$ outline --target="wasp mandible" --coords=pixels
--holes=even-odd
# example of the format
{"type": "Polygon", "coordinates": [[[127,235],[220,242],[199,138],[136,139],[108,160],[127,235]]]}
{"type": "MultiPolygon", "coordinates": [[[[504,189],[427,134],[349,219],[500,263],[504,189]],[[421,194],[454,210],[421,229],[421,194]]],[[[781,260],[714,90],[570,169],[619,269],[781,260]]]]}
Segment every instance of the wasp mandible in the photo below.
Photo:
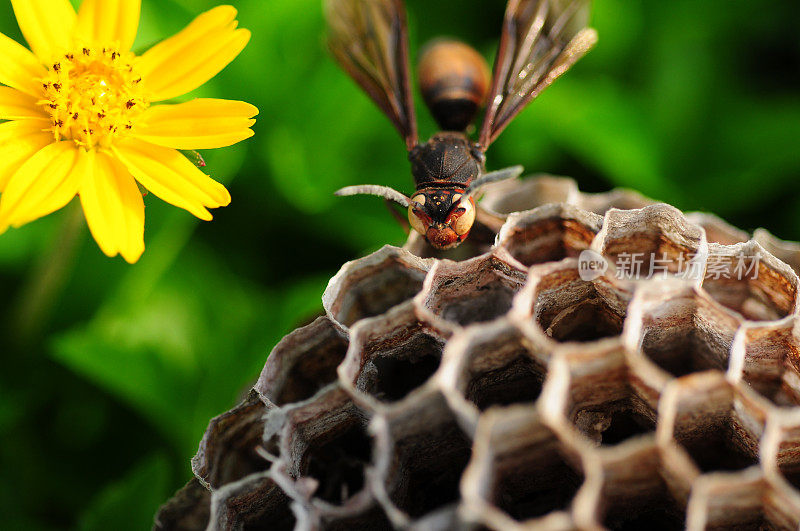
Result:
{"type": "Polygon", "coordinates": [[[407,20],[402,0],[326,0],[329,46],[336,60],[388,117],[405,140],[416,190],[410,197],[389,187],[374,185],[350,186],[337,191],[337,195],[371,194],[398,203],[408,210],[409,224],[437,249],[453,248],[466,239],[475,221],[477,209],[474,196],[485,184],[520,176],[522,168],[517,166],[485,173],[485,151],[521,110],[593,47],[597,39],[596,30],[587,27],[591,0],[509,0],[505,14],[499,47],[492,76],[482,56],[466,44],[448,40],[435,42],[422,52],[418,67],[420,88],[427,106],[442,131],[423,144],[419,143],[413,100],[410,87],[407,20]],[[486,110],[477,143],[471,140],[466,131],[485,103],[486,110]]]}

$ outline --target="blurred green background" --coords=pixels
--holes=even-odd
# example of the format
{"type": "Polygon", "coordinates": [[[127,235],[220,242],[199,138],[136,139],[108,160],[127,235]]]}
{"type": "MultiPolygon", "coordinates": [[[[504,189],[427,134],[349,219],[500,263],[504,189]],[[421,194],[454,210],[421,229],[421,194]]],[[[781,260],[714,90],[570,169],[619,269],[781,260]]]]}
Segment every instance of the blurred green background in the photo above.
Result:
{"type": "MultiPolygon", "coordinates": [[[[411,180],[402,142],[386,120],[331,61],[324,50],[321,0],[237,0],[240,24],[254,33],[243,55],[195,95],[247,100],[261,110],[255,138],[233,148],[204,153],[210,173],[229,186],[234,202],[205,224],[149,195],[146,199],[146,253],[134,267],[102,255],[71,207],[0,237],[0,514],[7,529],[147,529],[159,504],[190,478],[189,463],[209,418],[232,407],[256,378],[270,349],[285,333],[319,313],[321,292],[340,264],[388,243],[400,244],[405,236],[377,199],[332,197],[333,190],[349,184],[379,183],[410,191],[411,180]]],[[[490,169],[521,163],[529,170],[574,176],[587,192],[627,186],[685,209],[714,211],[746,230],[762,225],[784,239],[800,240],[800,32],[800,3],[795,0],[596,0],[594,21],[601,38],[596,50],[524,112],[488,152],[490,169]]],[[[504,8],[502,0],[408,0],[413,55],[425,41],[440,34],[461,37],[493,57],[504,8]]],[[[139,51],[182,28],[197,14],[216,5],[210,0],[145,0],[137,47],[139,51]]],[[[0,32],[21,40],[8,0],[0,0],[0,32]]],[[[434,133],[433,123],[418,105],[423,137],[434,133]]]]}

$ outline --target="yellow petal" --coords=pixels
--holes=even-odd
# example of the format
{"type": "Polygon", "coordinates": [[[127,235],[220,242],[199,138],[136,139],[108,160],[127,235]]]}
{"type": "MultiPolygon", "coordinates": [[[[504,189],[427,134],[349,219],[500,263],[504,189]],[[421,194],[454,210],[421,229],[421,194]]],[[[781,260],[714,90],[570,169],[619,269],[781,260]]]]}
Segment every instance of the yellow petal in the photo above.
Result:
{"type": "Polygon", "coordinates": [[[250,39],[249,30],[236,29],[236,10],[230,6],[220,6],[199,16],[182,31],[155,46],[143,55],[138,67],[143,76],[151,101],[159,101],[173,98],[184,94],[200,86],[213,77],[232,61],[241,51],[250,39]]]}
{"type": "Polygon", "coordinates": [[[230,203],[230,196],[225,187],[200,171],[185,157],[178,151],[134,139],[128,139],[114,146],[113,152],[137,180],[148,190],[165,201],[189,212],[203,220],[210,220],[213,216],[205,209],[225,206],[230,203]]]}
{"type": "Polygon", "coordinates": [[[196,99],[188,102],[174,105],[162,105],[151,107],[137,120],[133,135],[151,143],[172,148],[189,150],[200,149],[211,149],[229,146],[252,136],[253,132],[250,128],[255,122],[252,117],[258,114],[257,108],[245,102],[215,99],[196,99]]]}
{"type": "Polygon", "coordinates": [[[141,0],[83,0],[78,13],[76,32],[80,39],[106,45],[119,44],[121,51],[128,51],[132,46],[137,33],[140,15],[141,0]]]}
{"type": "Polygon", "coordinates": [[[0,233],[10,225],[16,227],[46,215],[66,205],[76,194],[85,170],[84,166],[86,155],[79,157],[79,151],[71,141],[50,144],[39,151],[21,166],[11,178],[0,199],[0,233]]]}
{"type": "Polygon", "coordinates": [[[45,119],[48,117],[41,106],[37,104],[38,99],[13,88],[0,86],[0,120],[9,120],[29,118],[36,118],[45,119]]]}
{"type": "Polygon", "coordinates": [[[234,21],[237,13],[236,9],[231,6],[219,6],[197,16],[189,25],[180,32],[156,45],[146,52],[141,58],[140,70],[148,73],[152,71],[161,63],[175,53],[176,49],[186,48],[198,40],[198,35],[207,35],[225,28],[234,21]]]}
{"type": "Polygon", "coordinates": [[[0,83],[4,84],[35,96],[41,95],[43,91],[41,80],[46,75],[46,69],[32,52],[0,32],[0,83]]]}
{"type": "Polygon", "coordinates": [[[128,263],[135,263],[144,251],[144,205],[142,195],[133,177],[121,163],[106,153],[90,151],[87,155],[92,160],[87,167],[87,172],[80,186],[79,192],[81,204],[91,233],[103,252],[110,257],[121,254],[128,263]]]}
{"type": "Polygon", "coordinates": [[[11,0],[18,24],[30,47],[42,62],[49,63],[55,56],[65,52],[72,44],[72,34],[76,16],[74,9],[68,0],[11,0]]]}
{"type": "Polygon", "coordinates": [[[29,159],[45,146],[54,142],[53,134],[43,130],[49,127],[49,122],[42,120],[26,120],[22,121],[13,121],[0,124],[0,193],[4,190],[12,175],[29,159]]]}

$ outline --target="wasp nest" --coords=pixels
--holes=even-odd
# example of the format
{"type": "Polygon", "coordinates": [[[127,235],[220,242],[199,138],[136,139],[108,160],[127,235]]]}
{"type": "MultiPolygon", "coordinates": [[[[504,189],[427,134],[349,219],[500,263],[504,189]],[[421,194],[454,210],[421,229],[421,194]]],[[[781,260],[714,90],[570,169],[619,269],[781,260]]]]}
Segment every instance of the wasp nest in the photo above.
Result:
{"type": "Polygon", "coordinates": [[[626,191],[582,195],[571,180],[542,177],[490,186],[482,205],[507,221],[478,226],[469,242],[443,256],[413,235],[403,249],[390,247],[345,265],[331,281],[323,299],[326,315],[286,336],[273,350],[253,391],[241,405],[212,420],[192,465],[195,477],[156,517],[156,529],[430,529],[797,529],[800,522],[800,316],[797,297],[800,248],[758,229],[752,237],[707,214],[687,214],[626,191]]]}

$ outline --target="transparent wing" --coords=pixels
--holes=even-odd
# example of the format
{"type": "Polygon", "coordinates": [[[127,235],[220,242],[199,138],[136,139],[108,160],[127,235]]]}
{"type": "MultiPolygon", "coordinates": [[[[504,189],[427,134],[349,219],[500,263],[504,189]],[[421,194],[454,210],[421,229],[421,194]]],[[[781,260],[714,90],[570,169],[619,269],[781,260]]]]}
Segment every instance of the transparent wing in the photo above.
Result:
{"type": "Polygon", "coordinates": [[[494,67],[493,85],[479,140],[485,150],[520,111],[594,46],[597,40],[596,31],[587,27],[592,0],[510,0],[506,11],[500,44],[494,67]]]}
{"type": "Polygon", "coordinates": [[[325,0],[329,45],[335,58],[341,66],[361,87],[390,119],[403,137],[409,150],[417,144],[417,128],[409,82],[408,43],[406,15],[402,0],[325,0]]]}

